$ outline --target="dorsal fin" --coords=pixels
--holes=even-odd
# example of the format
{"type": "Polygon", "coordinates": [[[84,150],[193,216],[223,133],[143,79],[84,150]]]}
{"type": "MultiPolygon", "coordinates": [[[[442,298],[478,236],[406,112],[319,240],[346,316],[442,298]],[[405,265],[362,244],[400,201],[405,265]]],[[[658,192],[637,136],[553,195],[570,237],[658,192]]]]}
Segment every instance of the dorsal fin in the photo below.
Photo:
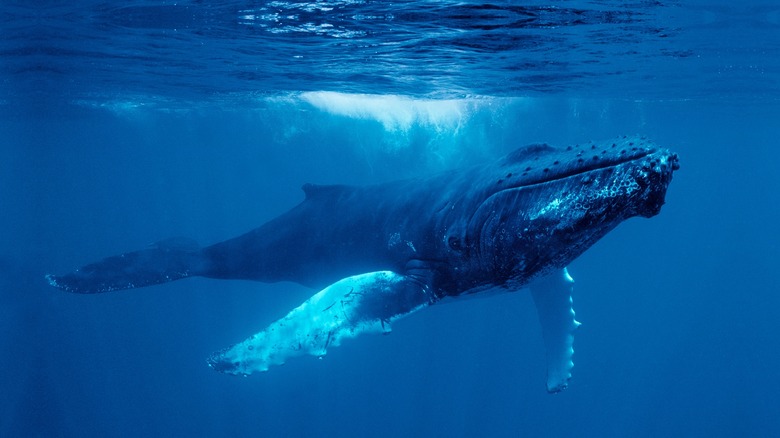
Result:
{"type": "Polygon", "coordinates": [[[321,196],[343,190],[347,186],[343,185],[321,185],[315,184],[307,183],[302,186],[302,190],[304,191],[306,199],[311,199],[318,196],[321,196]]]}

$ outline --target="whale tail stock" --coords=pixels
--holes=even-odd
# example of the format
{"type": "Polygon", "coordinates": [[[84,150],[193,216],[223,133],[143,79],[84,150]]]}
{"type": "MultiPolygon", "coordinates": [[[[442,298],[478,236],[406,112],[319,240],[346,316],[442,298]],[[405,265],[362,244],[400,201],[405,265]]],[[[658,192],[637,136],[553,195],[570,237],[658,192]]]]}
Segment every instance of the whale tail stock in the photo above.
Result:
{"type": "Polygon", "coordinates": [[[164,283],[192,276],[202,275],[207,265],[206,258],[201,248],[192,239],[174,238],[152,244],[149,248],[106,258],[97,262],[89,264],[65,275],[46,275],[50,285],[69,292],[88,294],[135,288],[164,283]]]}

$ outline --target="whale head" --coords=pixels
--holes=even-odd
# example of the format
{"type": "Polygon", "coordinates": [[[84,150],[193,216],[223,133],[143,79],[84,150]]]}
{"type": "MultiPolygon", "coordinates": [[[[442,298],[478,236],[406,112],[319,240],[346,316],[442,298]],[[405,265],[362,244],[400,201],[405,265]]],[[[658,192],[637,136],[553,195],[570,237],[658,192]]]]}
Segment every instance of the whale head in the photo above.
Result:
{"type": "Polygon", "coordinates": [[[679,168],[677,155],[639,138],[622,138],[601,144],[588,144],[557,148],[544,144],[531,145],[512,152],[484,173],[487,177],[478,182],[480,198],[474,199],[471,217],[464,221],[463,238],[480,267],[487,272],[498,273],[501,281],[511,278],[528,279],[565,266],[622,221],[634,216],[651,217],[659,213],[673,172],[679,168]]]}

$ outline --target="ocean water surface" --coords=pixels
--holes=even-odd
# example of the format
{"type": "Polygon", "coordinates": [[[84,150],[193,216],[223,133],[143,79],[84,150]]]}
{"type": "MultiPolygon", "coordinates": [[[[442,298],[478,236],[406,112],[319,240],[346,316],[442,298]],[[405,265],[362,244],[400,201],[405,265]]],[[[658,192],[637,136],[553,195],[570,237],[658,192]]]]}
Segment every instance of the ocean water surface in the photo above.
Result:
{"type": "Polygon", "coordinates": [[[776,330],[780,293],[775,264],[780,257],[780,148],[780,7],[770,0],[669,2],[661,1],[332,1],[24,2],[11,0],[0,5],[0,356],[5,361],[0,384],[0,436],[381,436],[773,436],[780,425],[779,340],[776,330]],[[296,284],[194,278],[146,288],[93,295],[70,294],[50,287],[43,276],[181,235],[208,245],[249,231],[301,202],[303,183],[366,184],[420,176],[494,159],[525,144],[541,142],[562,146],[636,133],[678,153],[681,161],[659,216],[627,220],[568,267],[575,280],[574,305],[582,325],[576,335],[573,377],[566,391],[552,395],[545,393],[545,353],[535,309],[528,293],[507,294],[434,306],[394,324],[391,335],[364,335],[331,350],[322,358],[304,357],[245,379],[216,373],[204,361],[209,354],[259,331],[316,292],[296,284]]]}

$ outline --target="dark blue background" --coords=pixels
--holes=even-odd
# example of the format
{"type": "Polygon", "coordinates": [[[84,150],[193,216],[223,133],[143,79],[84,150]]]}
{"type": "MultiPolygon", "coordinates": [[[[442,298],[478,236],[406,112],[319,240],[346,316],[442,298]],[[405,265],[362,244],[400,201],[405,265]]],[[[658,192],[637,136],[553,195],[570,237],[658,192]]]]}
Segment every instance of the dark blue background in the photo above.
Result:
{"type": "MultiPolygon", "coordinates": [[[[407,126],[384,125],[365,115],[338,115],[293,98],[268,100],[254,109],[205,108],[184,112],[137,108],[94,108],[65,105],[43,113],[37,105],[9,107],[0,121],[0,304],[0,355],[3,359],[0,436],[169,436],[173,435],[308,436],[490,435],[497,436],[769,436],[778,430],[779,395],[777,313],[780,302],[776,265],[780,251],[779,109],[776,101],[737,99],[642,101],[555,97],[482,101],[462,108],[462,119],[430,120],[444,110],[418,111],[407,126]],[[215,374],[204,362],[209,353],[255,333],[315,292],[296,285],[191,279],[150,288],[91,296],[72,295],[47,287],[43,274],[65,272],[85,263],[172,236],[188,236],[208,244],[252,229],[302,200],[302,183],[365,183],[417,175],[492,157],[527,143],[544,141],[559,145],[639,133],[679,153],[682,167],[674,176],[664,208],[658,218],[628,220],[569,266],[576,283],[574,304],[582,326],[576,336],[574,377],[567,391],[553,396],[544,391],[544,352],[534,308],[526,293],[438,305],[395,324],[393,334],[364,336],[332,350],[321,361],[307,356],[248,379],[215,374]]],[[[411,102],[382,110],[391,115],[411,102]]]]}

